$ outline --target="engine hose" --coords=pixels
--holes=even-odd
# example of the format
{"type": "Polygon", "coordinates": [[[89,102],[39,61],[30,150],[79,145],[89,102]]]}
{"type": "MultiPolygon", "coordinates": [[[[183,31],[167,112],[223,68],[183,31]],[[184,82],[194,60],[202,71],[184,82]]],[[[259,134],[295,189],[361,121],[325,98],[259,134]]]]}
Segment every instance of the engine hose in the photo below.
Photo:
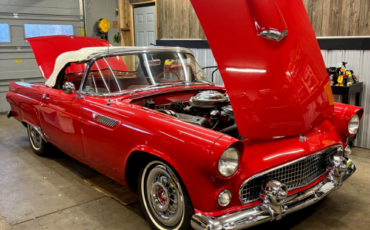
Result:
{"type": "Polygon", "coordinates": [[[211,128],[213,130],[217,127],[221,119],[218,119],[215,123],[211,128]]]}
{"type": "Polygon", "coordinates": [[[230,134],[228,133],[238,132],[237,125],[235,124],[233,125],[223,129],[219,132],[224,133],[230,134]]]}

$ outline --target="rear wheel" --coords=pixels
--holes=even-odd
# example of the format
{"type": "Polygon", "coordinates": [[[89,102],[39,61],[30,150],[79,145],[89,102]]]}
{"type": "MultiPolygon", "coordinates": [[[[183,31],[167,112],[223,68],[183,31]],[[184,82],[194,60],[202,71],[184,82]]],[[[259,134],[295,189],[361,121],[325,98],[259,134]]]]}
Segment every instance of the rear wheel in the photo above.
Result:
{"type": "Polygon", "coordinates": [[[31,144],[32,149],[34,152],[35,153],[40,156],[44,156],[48,153],[47,152],[48,143],[45,142],[40,134],[32,125],[28,124],[27,123],[27,128],[29,140],[31,144]]]}
{"type": "Polygon", "coordinates": [[[167,165],[161,161],[155,160],[148,163],[145,168],[142,169],[139,176],[139,192],[141,204],[147,219],[150,222],[152,229],[163,230],[180,230],[191,229],[190,222],[191,216],[195,213],[185,187],[181,181],[177,178],[177,174],[167,165]]]}

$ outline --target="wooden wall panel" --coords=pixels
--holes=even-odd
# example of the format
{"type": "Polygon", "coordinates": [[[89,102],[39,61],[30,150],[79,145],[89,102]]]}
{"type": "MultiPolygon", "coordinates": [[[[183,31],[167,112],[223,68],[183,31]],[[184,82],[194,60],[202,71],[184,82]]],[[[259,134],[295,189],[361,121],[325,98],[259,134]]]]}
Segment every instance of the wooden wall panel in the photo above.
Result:
{"type": "Polygon", "coordinates": [[[359,25],[359,35],[370,35],[370,1],[368,0],[360,0],[360,6],[359,25]]]}
{"type": "Polygon", "coordinates": [[[324,10],[324,2],[326,1],[320,0],[312,0],[310,6],[312,11],[310,17],[311,23],[317,37],[322,35],[323,23],[323,17],[325,13],[324,10]]]}
{"type": "Polygon", "coordinates": [[[328,0],[330,1],[330,5],[329,14],[330,14],[329,19],[329,27],[327,32],[328,36],[339,36],[338,32],[341,19],[341,14],[340,16],[341,9],[342,3],[341,5],[342,0],[328,0]]]}
{"type": "Polygon", "coordinates": [[[308,15],[311,20],[312,14],[312,2],[314,1],[310,0],[302,0],[305,7],[308,15]]]}
{"type": "Polygon", "coordinates": [[[330,15],[329,10],[331,5],[331,1],[329,0],[323,0],[323,8],[322,25],[321,34],[317,35],[317,33],[315,30],[316,36],[329,36],[329,29],[331,25],[330,24],[330,15]]]}
{"type": "Polygon", "coordinates": [[[182,7],[180,7],[180,15],[179,19],[180,37],[182,39],[186,39],[190,38],[190,33],[189,26],[190,20],[189,15],[190,13],[189,8],[191,4],[189,0],[181,0],[182,4],[182,7]]]}
{"type": "Polygon", "coordinates": [[[201,26],[198,19],[194,9],[190,2],[189,9],[189,38],[192,39],[196,39],[200,38],[200,28],[201,26]]]}
{"type": "MultiPolygon", "coordinates": [[[[302,0],[316,35],[317,36],[359,36],[370,35],[370,0],[302,0]]],[[[189,0],[157,0],[157,29],[158,39],[207,39],[193,8],[189,0]]],[[[123,0],[131,3],[144,2],[148,0],[123,0]]],[[[121,20],[125,22],[130,20],[121,20]]]]}
{"type": "Polygon", "coordinates": [[[164,38],[169,38],[169,34],[170,28],[167,22],[167,21],[169,17],[169,2],[172,0],[160,0],[156,3],[158,4],[158,9],[157,14],[161,14],[162,16],[163,17],[159,20],[157,19],[158,20],[157,25],[161,25],[162,29],[162,36],[159,35],[159,39],[164,38]],[[161,9],[162,11],[162,12],[160,11],[161,9]]]}
{"type": "Polygon", "coordinates": [[[157,13],[156,17],[157,27],[157,37],[160,38],[161,38],[163,33],[163,29],[164,29],[161,23],[157,23],[162,21],[164,9],[163,8],[163,4],[158,5],[157,3],[157,10],[156,14],[157,13]]]}
{"type": "Polygon", "coordinates": [[[303,0],[305,6],[316,35],[319,36],[351,36],[370,35],[369,31],[366,30],[366,23],[368,26],[369,16],[369,0],[303,0]]]}
{"type": "Polygon", "coordinates": [[[351,36],[355,35],[359,33],[359,18],[360,4],[360,0],[342,0],[342,3],[340,17],[340,22],[338,34],[342,36],[351,36]]]}

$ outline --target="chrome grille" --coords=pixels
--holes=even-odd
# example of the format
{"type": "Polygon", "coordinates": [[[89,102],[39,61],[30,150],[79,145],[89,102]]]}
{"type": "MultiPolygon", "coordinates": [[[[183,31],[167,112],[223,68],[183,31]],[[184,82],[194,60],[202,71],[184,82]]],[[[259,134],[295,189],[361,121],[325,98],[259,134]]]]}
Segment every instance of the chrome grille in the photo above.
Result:
{"type": "Polygon", "coordinates": [[[117,120],[101,115],[100,115],[97,120],[97,122],[101,123],[102,124],[106,125],[113,128],[118,122],[117,120]]]}
{"type": "Polygon", "coordinates": [[[309,184],[321,176],[326,173],[327,168],[330,164],[329,157],[337,153],[337,146],[336,146],[320,152],[297,160],[265,172],[254,176],[245,181],[242,185],[239,192],[239,196],[242,203],[246,203],[258,200],[262,192],[262,185],[265,180],[269,178],[276,179],[287,185],[288,189],[291,190],[308,185],[309,184]]]}

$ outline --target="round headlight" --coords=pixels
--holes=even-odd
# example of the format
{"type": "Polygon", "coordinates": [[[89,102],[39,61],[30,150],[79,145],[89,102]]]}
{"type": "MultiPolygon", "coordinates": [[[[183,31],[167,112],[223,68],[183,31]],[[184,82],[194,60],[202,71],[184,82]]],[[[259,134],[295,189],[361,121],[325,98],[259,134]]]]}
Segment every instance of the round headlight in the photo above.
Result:
{"type": "Polygon", "coordinates": [[[359,122],[360,120],[358,115],[356,113],[349,122],[348,126],[348,130],[349,134],[353,135],[354,134],[356,133],[359,127],[359,122]]]}
{"type": "Polygon", "coordinates": [[[230,203],[232,196],[230,191],[226,189],[222,191],[221,192],[218,197],[218,203],[219,205],[225,207],[223,206],[227,206],[230,203]]]}
{"type": "Polygon", "coordinates": [[[239,154],[238,150],[234,147],[228,147],[221,156],[218,162],[218,170],[220,174],[224,177],[228,177],[232,175],[236,171],[239,164],[239,154]]]}

